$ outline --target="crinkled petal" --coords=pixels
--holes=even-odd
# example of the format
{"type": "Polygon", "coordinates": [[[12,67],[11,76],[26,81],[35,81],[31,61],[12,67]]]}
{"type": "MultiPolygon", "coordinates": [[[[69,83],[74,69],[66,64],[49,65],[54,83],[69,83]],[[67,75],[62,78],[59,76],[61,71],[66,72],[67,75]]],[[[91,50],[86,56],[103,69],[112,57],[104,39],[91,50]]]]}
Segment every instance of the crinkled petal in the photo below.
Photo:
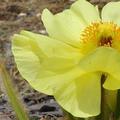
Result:
{"type": "Polygon", "coordinates": [[[55,93],[54,94],[55,97],[57,101],[63,108],[69,112],[74,116],[78,117],[82,117],[87,118],[85,117],[95,116],[99,114],[100,113],[100,109],[101,93],[101,89],[100,80],[101,76],[100,74],[96,72],[97,73],[88,73],[81,76],[76,79],[74,79],[70,82],[66,81],[62,82],[63,81],[59,81],[59,83],[56,83],[56,88],[54,88],[55,93]]]}
{"type": "Polygon", "coordinates": [[[22,76],[37,90],[47,94],[52,94],[52,88],[51,84],[55,82],[54,80],[58,80],[62,79],[61,76],[65,77],[65,78],[69,78],[69,76],[66,77],[66,74],[77,64],[78,64],[79,60],[81,56],[79,51],[76,49],[66,44],[56,40],[51,39],[45,36],[40,35],[26,31],[22,31],[21,34],[22,35],[15,35],[13,38],[12,49],[15,59],[18,68],[22,76]]]}
{"type": "Polygon", "coordinates": [[[56,15],[53,15],[49,10],[45,9],[42,14],[42,20],[46,28],[46,29],[50,36],[51,37],[55,39],[60,40],[66,43],[76,47],[79,47],[80,41],[80,34],[82,30],[86,27],[85,23],[72,11],[70,10],[66,10],[56,15]]]}
{"type": "Polygon", "coordinates": [[[111,2],[107,4],[107,6],[106,4],[102,10],[102,20],[108,22],[108,21],[113,22],[119,25],[120,25],[120,2],[111,2]]]}
{"type": "Polygon", "coordinates": [[[94,6],[85,0],[78,0],[78,1],[74,3],[71,7],[71,10],[75,12],[74,13],[80,17],[81,19],[82,17],[82,19],[85,23],[89,25],[90,24],[93,22],[100,21],[99,11],[98,11],[97,7],[94,6]]]}
{"type": "Polygon", "coordinates": [[[106,73],[108,74],[108,78],[106,79],[105,86],[103,87],[110,89],[116,89],[120,88],[120,84],[117,83],[120,83],[120,53],[116,50],[112,48],[108,47],[100,47],[98,48],[92,52],[83,59],[80,61],[79,66],[83,71],[90,72],[99,71],[103,73],[103,74],[106,73]]]}

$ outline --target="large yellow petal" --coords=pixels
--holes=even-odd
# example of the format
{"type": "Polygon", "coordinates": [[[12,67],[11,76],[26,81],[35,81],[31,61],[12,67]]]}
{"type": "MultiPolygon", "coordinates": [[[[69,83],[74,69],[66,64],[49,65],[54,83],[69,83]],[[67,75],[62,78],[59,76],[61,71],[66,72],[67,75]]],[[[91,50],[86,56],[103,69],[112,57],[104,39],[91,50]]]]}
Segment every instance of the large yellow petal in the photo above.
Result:
{"type": "Polygon", "coordinates": [[[86,26],[83,20],[77,16],[74,12],[70,10],[66,10],[58,14],[54,15],[49,11],[50,10],[45,9],[42,14],[42,20],[46,28],[46,29],[50,36],[51,37],[55,39],[60,40],[66,43],[76,47],[79,47],[80,41],[80,34],[81,32],[86,26]]]}
{"type": "Polygon", "coordinates": [[[63,108],[69,112],[74,116],[79,117],[84,117],[86,118],[91,116],[95,116],[99,114],[100,113],[100,109],[101,93],[101,86],[100,82],[101,74],[97,73],[91,73],[85,74],[76,79],[74,79],[70,82],[66,81],[63,82],[59,81],[59,83],[56,83],[56,88],[54,88],[55,93],[54,94],[55,97],[57,101],[63,108]]]}
{"type": "Polygon", "coordinates": [[[120,88],[120,53],[116,50],[112,48],[108,47],[101,47],[99,48],[98,48],[92,52],[83,59],[80,61],[79,66],[82,70],[83,71],[90,72],[99,71],[106,74],[107,72],[107,77],[104,87],[110,89],[116,89],[120,88]]]}
{"type": "Polygon", "coordinates": [[[77,0],[71,7],[71,8],[55,15],[54,15],[49,11],[46,9],[43,11],[42,16],[42,20],[45,26],[47,31],[51,37],[56,39],[59,40],[64,41],[64,42],[76,47],[79,47],[80,45],[80,35],[84,28],[88,25],[93,22],[98,21],[100,20],[99,13],[96,7],[95,7],[91,4],[85,0],[77,0]]]}
{"type": "Polygon", "coordinates": [[[120,25],[120,2],[111,2],[107,4],[107,6],[106,4],[102,10],[102,20],[108,22],[108,21],[113,22],[119,25],[120,25]]]}
{"type": "Polygon", "coordinates": [[[75,12],[74,13],[80,17],[81,19],[82,17],[82,19],[85,23],[89,25],[90,24],[93,22],[100,21],[99,11],[98,11],[97,7],[94,6],[85,0],[78,0],[78,1],[74,3],[71,7],[71,10],[75,12]]]}
{"type": "MultiPolygon", "coordinates": [[[[56,40],[51,39],[45,36],[40,35],[25,31],[23,31],[22,30],[21,35],[15,35],[13,38],[12,50],[19,70],[22,76],[37,90],[43,92],[47,94],[52,94],[52,85],[55,81],[53,80],[59,80],[67,78],[69,78],[69,75],[66,76],[75,65],[78,64],[79,60],[81,56],[78,50],[66,44],[56,40]],[[60,77],[63,76],[63,78],[60,77]]],[[[74,73],[77,74],[77,73],[78,72],[74,73]]]]}

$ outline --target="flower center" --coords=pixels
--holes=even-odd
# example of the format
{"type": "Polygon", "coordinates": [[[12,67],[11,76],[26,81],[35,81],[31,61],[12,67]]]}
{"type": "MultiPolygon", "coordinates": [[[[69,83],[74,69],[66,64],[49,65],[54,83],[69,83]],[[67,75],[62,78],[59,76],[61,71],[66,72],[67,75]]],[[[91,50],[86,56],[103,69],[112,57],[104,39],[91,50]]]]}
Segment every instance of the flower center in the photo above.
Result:
{"type": "Polygon", "coordinates": [[[111,47],[112,45],[112,37],[110,36],[106,37],[101,37],[100,39],[99,46],[107,46],[111,47]]]}
{"type": "Polygon", "coordinates": [[[104,46],[105,47],[111,47],[117,49],[119,52],[120,50],[120,27],[119,27],[115,24],[111,22],[99,22],[97,23],[93,23],[87,27],[85,29],[82,33],[81,38],[81,52],[84,53],[88,53],[92,50],[98,47],[104,46]]]}

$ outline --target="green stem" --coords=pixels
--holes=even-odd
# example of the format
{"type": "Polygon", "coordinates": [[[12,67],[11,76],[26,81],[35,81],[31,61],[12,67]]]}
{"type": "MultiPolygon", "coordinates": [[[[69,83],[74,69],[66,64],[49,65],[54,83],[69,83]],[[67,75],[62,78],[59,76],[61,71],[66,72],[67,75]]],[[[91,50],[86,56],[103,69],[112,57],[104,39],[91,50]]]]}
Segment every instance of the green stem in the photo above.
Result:
{"type": "Polygon", "coordinates": [[[25,110],[24,109],[24,108],[21,102],[18,98],[17,95],[18,95],[14,88],[12,81],[7,71],[3,62],[1,62],[0,65],[0,73],[2,77],[2,81],[4,85],[5,89],[10,101],[13,108],[15,112],[18,119],[21,120],[29,120],[28,116],[25,110]]]}
{"type": "Polygon", "coordinates": [[[107,105],[106,106],[104,110],[104,113],[106,117],[105,118],[104,120],[106,120],[107,117],[108,119],[109,120],[115,120],[115,113],[117,101],[117,90],[112,91],[108,90],[104,90],[104,94],[105,98],[104,97],[105,101],[105,105],[103,106],[107,105]]]}
{"type": "Polygon", "coordinates": [[[106,78],[104,75],[103,75],[101,79],[101,95],[102,93],[101,97],[102,95],[101,100],[101,112],[100,116],[96,117],[96,120],[115,120],[115,112],[117,100],[117,90],[113,91],[111,90],[107,90],[103,88],[103,84],[106,78]]]}

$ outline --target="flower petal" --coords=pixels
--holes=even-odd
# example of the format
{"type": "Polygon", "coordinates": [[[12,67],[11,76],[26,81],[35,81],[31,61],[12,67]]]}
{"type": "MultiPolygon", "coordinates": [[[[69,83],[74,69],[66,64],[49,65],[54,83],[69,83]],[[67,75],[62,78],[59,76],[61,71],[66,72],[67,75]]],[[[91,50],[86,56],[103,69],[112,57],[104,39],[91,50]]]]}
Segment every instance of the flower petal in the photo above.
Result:
{"type": "Polygon", "coordinates": [[[42,20],[46,28],[46,29],[50,36],[51,37],[55,39],[60,40],[66,43],[76,47],[79,47],[80,41],[80,35],[81,31],[85,28],[85,24],[74,12],[70,10],[66,10],[56,15],[53,15],[49,10],[45,9],[42,14],[42,20]]]}
{"type": "Polygon", "coordinates": [[[97,7],[94,6],[85,0],[78,0],[78,1],[74,3],[71,7],[71,10],[75,12],[74,13],[84,20],[87,25],[88,23],[88,25],[92,23],[93,22],[100,21],[99,11],[98,11],[97,7]]]}
{"type": "Polygon", "coordinates": [[[54,15],[49,11],[46,9],[43,11],[42,16],[42,20],[45,26],[47,31],[51,37],[59,40],[64,41],[64,42],[76,47],[79,47],[80,43],[80,35],[83,30],[86,26],[92,22],[100,20],[99,13],[96,7],[95,7],[91,4],[85,0],[78,0],[72,5],[70,9],[64,11],[58,14],[54,15]]]}
{"type": "Polygon", "coordinates": [[[78,63],[81,56],[78,50],[66,44],[56,40],[51,39],[45,36],[40,35],[25,31],[23,31],[22,30],[21,35],[15,35],[13,38],[13,43],[12,48],[16,63],[21,74],[36,90],[43,92],[47,94],[52,94],[52,87],[51,85],[55,82],[54,79],[56,80],[62,78],[59,76],[65,76],[65,73],[69,72],[74,66],[78,63]]]}
{"type": "Polygon", "coordinates": [[[86,117],[95,116],[99,114],[100,112],[100,108],[101,94],[101,90],[100,79],[101,75],[98,73],[87,73],[89,74],[85,74],[76,79],[73,79],[71,82],[65,81],[64,82],[60,81],[56,84],[56,88],[53,90],[55,91],[54,95],[57,101],[63,108],[69,112],[74,116],[79,117],[86,117]]]}
{"type": "Polygon", "coordinates": [[[113,90],[120,89],[120,77],[119,80],[110,75],[108,75],[106,80],[104,84],[103,85],[104,88],[106,89],[113,90]]]}
{"type": "Polygon", "coordinates": [[[120,83],[120,53],[114,49],[109,47],[100,47],[98,48],[88,55],[86,57],[80,61],[79,66],[83,71],[90,72],[92,72],[99,71],[104,73],[102,74],[107,73],[109,75],[111,75],[107,77],[105,85],[108,89],[117,89],[120,87],[120,84],[117,83],[120,83]],[[110,86],[110,81],[113,84],[111,85],[110,86]],[[109,88],[108,88],[108,84],[109,84],[109,88]]]}
{"type": "Polygon", "coordinates": [[[120,25],[120,11],[119,13],[120,9],[120,2],[111,2],[109,3],[103,7],[102,12],[102,20],[108,22],[108,21],[113,22],[119,25],[120,25]]]}

